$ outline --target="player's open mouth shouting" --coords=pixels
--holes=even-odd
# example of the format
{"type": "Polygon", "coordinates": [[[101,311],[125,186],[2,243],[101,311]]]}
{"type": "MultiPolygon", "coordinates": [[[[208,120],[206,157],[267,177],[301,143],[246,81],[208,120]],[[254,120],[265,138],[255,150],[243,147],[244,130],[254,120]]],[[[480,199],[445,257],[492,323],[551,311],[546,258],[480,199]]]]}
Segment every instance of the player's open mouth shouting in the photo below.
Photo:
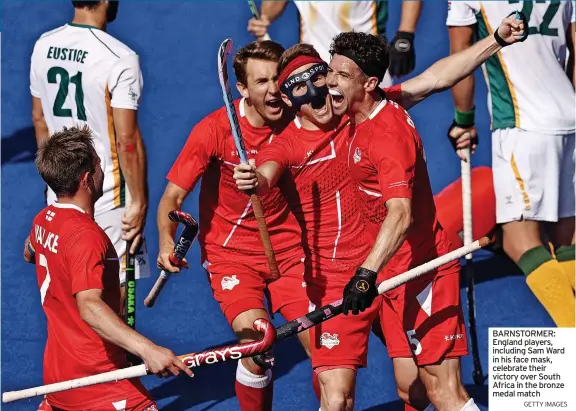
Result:
{"type": "Polygon", "coordinates": [[[331,122],[333,118],[332,103],[326,83],[326,78],[328,71],[328,66],[324,61],[319,58],[311,56],[299,56],[293,60],[287,65],[282,70],[279,77],[279,85],[282,92],[285,103],[307,117],[314,118],[316,124],[326,124],[331,122]]]}

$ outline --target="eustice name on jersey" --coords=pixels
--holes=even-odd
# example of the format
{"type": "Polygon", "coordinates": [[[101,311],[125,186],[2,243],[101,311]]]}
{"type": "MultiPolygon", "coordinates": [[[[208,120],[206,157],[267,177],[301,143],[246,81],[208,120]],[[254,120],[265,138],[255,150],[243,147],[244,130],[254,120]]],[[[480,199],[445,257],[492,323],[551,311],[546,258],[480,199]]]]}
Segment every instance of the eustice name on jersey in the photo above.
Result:
{"type": "Polygon", "coordinates": [[[83,63],[88,53],[89,52],[79,49],[63,48],[52,46],[48,48],[47,58],[51,59],[60,60],[65,60],[83,63]]]}
{"type": "Polygon", "coordinates": [[[40,244],[44,248],[52,252],[53,253],[57,254],[58,250],[57,249],[59,236],[51,232],[46,235],[46,229],[36,223],[34,227],[35,229],[35,236],[37,244],[40,244]]]}

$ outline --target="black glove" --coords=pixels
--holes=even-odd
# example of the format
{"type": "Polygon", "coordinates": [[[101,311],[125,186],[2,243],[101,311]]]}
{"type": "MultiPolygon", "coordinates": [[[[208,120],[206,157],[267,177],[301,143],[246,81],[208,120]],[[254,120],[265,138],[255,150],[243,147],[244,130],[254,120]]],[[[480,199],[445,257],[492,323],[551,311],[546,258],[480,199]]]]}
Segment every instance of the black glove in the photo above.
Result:
{"type": "Polygon", "coordinates": [[[344,315],[348,315],[348,311],[351,310],[353,315],[355,315],[366,310],[378,295],[376,284],[377,273],[373,271],[360,267],[359,267],[344,289],[342,306],[344,315]]]}
{"type": "MultiPolygon", "coordinates": [[[[452,145],[454,150],[457,151],[457,139],[452,137],[451,136],[450,134],[453,128],[457,127],[467,129],[465,128],[470,128],[474,126],[474,124],[469,125],[465,125],[459,124],[454,119],[453,122],[449,128],[447,133],[448,139],[452,145]]],[[[471,146],[475,145],[477,146],[479,142],[478,137],[479,136],[475,136],[471,138],[471,146]]]]}
{"type": "Polygon", "coordinates": [[[414,33],[398,31],[395,38],[392,41],[390,45],[390,65],[389,70],[391,75],[397,77],[404,76],[410,73],[414,70],[415,66],[414,33]]]}

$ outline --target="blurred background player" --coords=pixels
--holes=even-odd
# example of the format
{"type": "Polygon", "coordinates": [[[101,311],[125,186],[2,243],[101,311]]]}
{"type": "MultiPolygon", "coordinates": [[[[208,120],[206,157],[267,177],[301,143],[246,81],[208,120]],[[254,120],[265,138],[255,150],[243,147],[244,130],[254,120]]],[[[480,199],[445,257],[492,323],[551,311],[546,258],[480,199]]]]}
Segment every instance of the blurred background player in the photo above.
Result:
{"type": "MultiPolygon", "coordinates": [[[[104,174],[104,194],[95,204],[95,219],[112,241],[121,261],[119,272],[123,302],[125,290],[125,262],[126,240],[133,240],[132,253],[136,253],[142,243],[148,203],[148,193],[146,169],[147,163],[145,149],[138,124],[137,111],[142,91],[143,82],[137,54],[117,39],[106,33],[107,24],[115,20],[119,1],[73,1],[74,15],[72,22],[42,34],[35,44],[30,66],[30,89],[32,96],[33,120],[38,146],[55,131],[80,124],[90,126],[97,152],[100,157],[104,174]],[[130,196],[130,204],[126,204],[127,189],[130,196]]],[[[150,276],[144,245],[136,261],[136,278],[150,276]]],[[[55,194],[48,186],[47,203],[52,205],[56,200],[55,194]]]]}
{"type": "MultiPolygon", "coordinates": [[[[312,44],[324,61],[330,62],[329,46],[336,35],[342,32],[355,31],[386,36],[386,27],[388,20],[388,1],[294,1],[299,13],[300,31],[300,43],[312,44]]],[[[414,37],[422,6],[422,0],[403,0],[402,5],[401,21],[396,35],[390,44],[390,66],[382,83],[383,88],[392,85],[392,80],[391,76],[400,77],[406,76],[414,70],[416,59],[414,45],[414,37]]],[[[286,7],[288,1],[263,1],[261,7],[261,20],[253,18],[249,20],[248,31],[260,39],[267,33],[269,25],[279,18],[286,7]]]]}
{"type": "MultiPolygon", "coordinates": [[[[379,85],[388,66],[388,45],[384,39],[367,33],[348,32],[337,35],[331,46],[330,75],[328,79],[335,114],[349,116],[352,137],[349,143],[347,164],[360,201],[367,232],[372,240],[373,248],[343,291],[343,313],[357,315],[377,294],[376,283],[396,276],[453,250],[437,217],[422,142],[414,123],[404,108],[386,98],[379,85]]],[[[384,294],[380,314],[383,332],[389,354],[392,358],[399,393],[403,400],[420,409],[428,405],[427,397],[437,410],[479,410],[463,387],[460,377],[460,357],[468,354],[466,332],[460,298],[460,261],[453,261],[422,277],[384,294]],[[425,396],[416,388],[423,383],[425,396]]],[[[429,88],[417,77],[387,91],[393,98],[398,90],[416,96],[429,88]]],[[[524,29],[521,21],[509,17],[498,30],[512,45],[514,41],[512,24],[519,33],[524,29]]],[[[482,43],[482,54],[496,51],[500,46],[493,37],[482,43]]],[[[434,72],[449,71],[440,61],[421,75],[434,79],[434,72]]],[[[472,55],[462,57],[474,61],[472,55]]],[[[457,61],[452,66],[461,68],[457,61]]],[[[435,85],[439,81],[428,81],[435,85]]]]}
{"type": "MultiPolygon", "coordinates": [[[[488,85],[492,135],[492,155],[497,223],[502,224],[503,249],[525,274],[527,284],[558,326],[575,326],[574,284],[575,146],[575,103],[573,58],[566,69],[566,50],[574,57],[574,1],[562,2],[523,2],[522,11],[529,23],[529,37],[519,46],[503,49],[484,64],[484,71],[488,85]],[[541,239],[546,234],[554,247],[551,253],[541,239]]],[[[492,35],[500,17],[516,11],[516,2],[499,2],[457,1],[450,4],[447,21],[450,35],[451,52],[455,53],[471,46],[474,37],[481,39],[492,35]]],[[[470,75],[452,90],[456,107],[455,118],[448,134],[455,140],[467,132],[477,139],[477,133],[474,123],[474,76],[470,75]]]]}
{"type": "MultiPolygon", "coordinates": [[[[262,198],[266,221],[281,276],[278,280],[267,284],[268,267],[249,196],[238,190],[232,176],[239,159],[225,107],[206,116],[194,127],[185,145],[167,176],[168,183],[158,209],[159,250],[158,267],[177,273],[179,269],[170,263],[169,256],[174,248],[174,238],[177,225],[168,219],[169,211],[181,208],[184,201],[201,177],[200,202],[200,241],[203,265],[207,272],[215,298],[240,342],[254,341],[262,337],[253,330],[253,322],[258,318],[268,318],[264,298],[266,294],[272,313],[279,311],[288,322],[307,313],[308,305],[304,280],[304,253],[301,243],[302,233],[280,190],[276,189],[262,198]]],[[[255,158],[261,148],[267,145],[291,118],[281,100],[277,83],[277,65],[284,48],[273,41],[254,42],[240,49],[235,56],[233,65],[241,98],[234,102],[237,112],[248,157],[255,158]]],[[[272,370],[248,357],[238,362],[235,389],[242,410],[271,410],[273,389],[272,370]]],[[[309,333],[305,331],[297,335],[306,351],[310,353],[309,333]]]]}
{"type": "MultiPolygon", "coordinates": [[[[182,369],[191,377],[193,372],[168,349],[158,346],[126,325],[119,316],[120,310],[119,264],[117,254],[105,232],[94,221],[95,202],[102,196],[104,176],[99,156],[95,149],[90,129],[86,125],[81,128],[64,128],[41,143],[36,158],[36,166],[41,177],[55,194],[58,201],[44,208],[35,218],[24,251],[24,258],[30,263],[35,263],[42,307],[46,315],[48,332],[44,358],[44,385],[75,379],[128,367],[124,349],[142,358],[150,371],[161,376],[178,375],[182,369]]],[[[39,409],[56,411],[63,410],[112,411],[121,409],[137,411],[158,411],[156,405],[138,378],[68,390],[48,395],[39,409]]]]}

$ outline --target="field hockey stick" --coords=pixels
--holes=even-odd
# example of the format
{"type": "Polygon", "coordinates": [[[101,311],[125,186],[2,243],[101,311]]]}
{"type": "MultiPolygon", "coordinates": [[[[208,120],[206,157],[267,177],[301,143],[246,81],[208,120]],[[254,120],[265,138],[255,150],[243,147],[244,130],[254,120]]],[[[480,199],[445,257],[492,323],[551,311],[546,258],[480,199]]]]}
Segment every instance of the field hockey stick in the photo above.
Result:
{"type": "MultiPolygon", "coordinates": [[[[135,266],[135,256],[131,251],[133,244],[133,240],[126,240],[125,261],[125,274],[126,288],[124,306],[124,318],[125,322],[130,328],[135,329],[136,327],[136,289],[135,266]]],[[[127,360],[133,365],[137,365],[142,363],[142,360],[137,356],[127,351],[127,360]]],[[[125,191],[125,203],[127,211],[130,207],[132,202],[129,189],[126,186],[125,191]]]]}
{"type": "MultiPolygon", "coordinates": [[[[175,266],[182,267],[185,256],[192,245],[198,233],[198,223],[191,215],[180,210],[171,210],[168,215],[171,221],[183,224],[184,228],[175,244],[173,252],[169,257],[171,263],[175,266]]],[[[143,302],[146,307],[152,307],[160,293],[172,274],[170,271],[162,270],[157,280],[148,295],[143,302]]]]}
{"type": "MultiPolygon", "coordinates": [[[[475,296],[475,282],[472,252],[465,255],[466,264],[467,288],[467,297],[470,337],[473,359],[474,369],[472,374],[474,382],[478,386],[483,385],[485,378],[483,372],[479,354],[476,323],[475,296]]],[[[462,194],[463,214],[463,243],[465,246],[471,244],[473,240],[472,215],[472,198],[471,175],[471,157],[470,148],[460,149],[464,155],[465,159],[461,161],[462,194]]]]}
{"type": "MultiPolygon", "coordinates": [[[[248,0],[248,3],[252,14],[255,19],[260,20],[260,15],[257,8],[255,3],[254,0],[248,0]]],[[[262,40],[266,41],[267,40],[272,40],[267,32],[262,38],[262,40]]]]}
{"type": "MultiPolygon", "coordinates": [[[[446,254],[399,275],[384,281],[378,285],[378,293],[382,294],[398,287],[423,275],[441,266],[486,246],[492,243],[493,239],[486,237],[482,238],[468,245],[452,251],[446,254]]],[[[282,341],[332,318],[333,317],[342,313],[342,299],[319,308],[309,313],[284,324],[276,329],[277,333],[276,342],[282,341]]],[[[254,360],[264,363],[266,362],[262,355],[258,355],[259,358],[254,360]]]]}
{"type": "MultiPolygon", "coordinates": [[[[232,39],[226,39],[220,46],[218,54],[218,67],[219,79],[227,112],[235,143],[240,159],[241,163],[248,164],[248,159],[237,114],[234,105],[227,72],[227,56],[231,53],[232,43],[232,39]]],[[[254,213],[258,226],[261,239],[270,270],[270,280],[274,280],[278,279],[280,275],[265,220],[263,208],[259,196],[252,190],[250,197],[254,213]]]]}
{"type": "MultiPolygon", "coordinates": [[[[261,339],[251,342],[210,349],[201,352],[182,355],[177,357],[190,368],[195,368],[204,365],[210,365],[253,356],[267,351],[274,345],[276,338],[276,330],[268,320],[261,318],[254,321],[254,329],[264,334],[261,339]]],[[[141,377],[151,374],[145,364],[126,368],[77,379],[16,391],[2,393],[2,402],[7,403],[17,400],[69,390],[77,388],[141,377]]]]}

